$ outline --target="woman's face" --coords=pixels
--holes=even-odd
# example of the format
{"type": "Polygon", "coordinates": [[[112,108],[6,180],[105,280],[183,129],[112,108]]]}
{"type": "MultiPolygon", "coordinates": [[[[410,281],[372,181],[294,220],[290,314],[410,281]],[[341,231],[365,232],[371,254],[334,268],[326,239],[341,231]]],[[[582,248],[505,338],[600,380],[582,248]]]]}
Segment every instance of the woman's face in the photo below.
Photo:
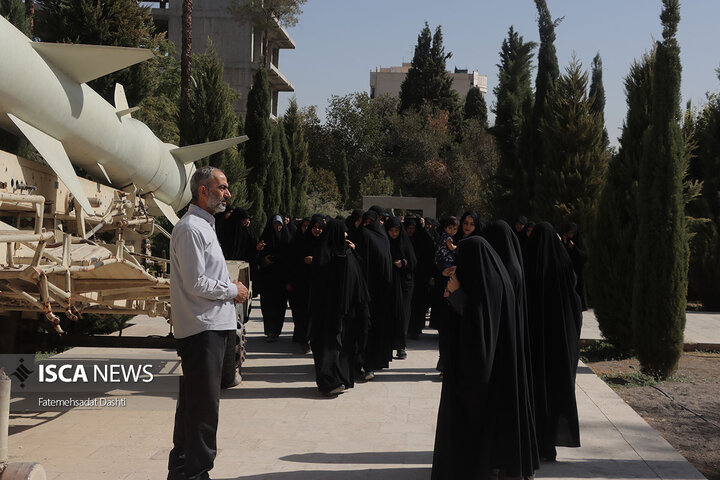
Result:
{"type": "Polygon", "coordinates": [[[318,237],[322,234],[323,230],[323,225],[319,223],[316,223],[312,225],[312,227],[311,231],[313,236],[318,237]]]}
{"type": "Polygon", "coordinates": [[[468,216],[463,221],[462,226],[462,230],[465,236],[467,236],[471,234],[475,231],[476,226],[475,225],[474,219],[472,217],[468,216]]]}
{"type": "Polygon", "coordinates": [[[362,217],[358,217],[355,221],[354,224],[356,229],[359,228],[362,223],[362,217]]]}
{"type": "Polygon", "coordinates": [[[406,231],[408,235],[408,236],[412,237],[414,235],[416,228],[416,227],[415,223],[408,223],[406,227],[406,231]]]}
{"type": "Polygon", "coordinates": [[[282,231],[283,225],[281,222],[276,221],[274,222],[273,223],[273,228],[276,232],[280,232],[282,231]]]}
{"type": "Polygon", "coordinates": [[[388,236],[392,239],[397,239],[400,233],[400,229],[397,227],[390,227],[392,228],[388,229],[388,236]]]}

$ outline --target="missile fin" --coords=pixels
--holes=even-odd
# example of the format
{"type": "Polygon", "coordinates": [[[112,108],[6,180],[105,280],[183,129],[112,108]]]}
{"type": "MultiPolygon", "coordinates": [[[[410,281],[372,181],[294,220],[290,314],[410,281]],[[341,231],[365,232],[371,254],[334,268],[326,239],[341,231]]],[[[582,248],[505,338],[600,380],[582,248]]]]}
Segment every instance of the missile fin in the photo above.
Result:
{"type": "Polygon", "coordinates": [[[167,217],[170,222],[174,225],[179,221],[179,218],[173,209],[169,204],[163,202],[158,199],[153,195],[151,195],[152,200],[159,210],[167,217]]]}
{"type": "Polygon", "coordinates": [[[138,111],[140,107],[135,107],[129,108],[128,102],[126,97],[124,88],[122,84],[116,82],[114,93],[114,98],[116,110],[116,115],[120,118],[127,116],[129,117],[132,112],[138,111]]]}
{"type": "Polygon", "coordinates": [[[112,185],[112,181],[110,180],[109,176],[106,171],[104,167],[101,163],[97,162],[96,163],[97,165],[104,175],[108,182],[108,184],[112,185]]]}
{"type": "Polygon", "coordinates": [[[95,45],[89,45],[58,43],[33,42],[32,47],[47,61],[62,71],[79,84],[86,83],[92,80],[152,58],[153,54],[149,49],[95,45]]]}
{"type": "Polygon", "coordinates": [[[170,150],[171,155],[177,160],[186,165],[226,149],[244,142],[248,140],[247,135],[199,144],[191,145],[173,149],[170,150]]]}
{"type": "Polygon", "coordinates": [[[82,207],[87,213],[91,214],[95,213],[81,185],[74,169],[61,142],[11,114],[7,113],[11,121],[20,129],[30,142],[38,151],[78,201],[82,207]]]}

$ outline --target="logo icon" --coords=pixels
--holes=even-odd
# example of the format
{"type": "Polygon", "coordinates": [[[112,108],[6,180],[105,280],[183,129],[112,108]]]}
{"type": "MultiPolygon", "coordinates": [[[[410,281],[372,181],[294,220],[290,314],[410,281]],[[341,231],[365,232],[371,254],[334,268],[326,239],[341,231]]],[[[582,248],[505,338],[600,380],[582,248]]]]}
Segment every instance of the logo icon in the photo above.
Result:
{"type": "Polygon", "coordinates": [[[19,360],[20,364],[13,373],[10,374],[10,376],[15,376],[20,382],[20,387],[22,388],[26,387],[24,383],[34,371],[29,369],[24,365],[24,359],[22,358],[19,360]]]}

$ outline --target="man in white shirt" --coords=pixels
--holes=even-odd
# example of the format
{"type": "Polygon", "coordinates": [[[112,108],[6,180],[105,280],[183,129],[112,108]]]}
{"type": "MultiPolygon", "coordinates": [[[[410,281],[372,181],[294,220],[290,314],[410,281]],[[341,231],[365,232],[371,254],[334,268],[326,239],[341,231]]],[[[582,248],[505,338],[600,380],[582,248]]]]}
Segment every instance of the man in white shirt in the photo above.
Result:
{"type": "Polygon", "coordinates": [[[215,230],[215,214],[223,211],[230,196],[227,179],[221,170],[208,166],[197,169],[190,181],[192,200],[187,212],[174,227],[170,244],[172,320],[183,372],[180,382],[173,437],[173,448],[170,453],[168,480],[183,480],[208,479],[217,452],[216,437],[218,418],[222,364],[226,343],[234,338],[237,320],[234,304],[244,302],[248,296],[248,289],[240,282],[231,280],[215,230]]]}

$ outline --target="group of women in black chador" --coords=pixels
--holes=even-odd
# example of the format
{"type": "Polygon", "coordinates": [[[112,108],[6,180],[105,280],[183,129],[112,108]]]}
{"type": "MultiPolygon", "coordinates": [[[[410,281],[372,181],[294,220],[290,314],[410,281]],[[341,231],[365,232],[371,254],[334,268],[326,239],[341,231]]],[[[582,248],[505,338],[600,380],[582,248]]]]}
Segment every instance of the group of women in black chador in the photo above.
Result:
{"type": "MultiPolygon", "coordinates": [[[[273,341],[279,336],[288,300],[295,325],[293,340],[313,353],[318,389],[331,396],[353,386],[355,379],[372,380],[376,371],[388,367],[391,360],[407,358],[406,339],[420,336],[429,308],[431,324],[440,332],[440,360],[437,365],[443,377],[432,469],[432,479],[532,477],[541,460],[555,461],[557,446],[580,447],[578,416],[575,395],[575,374],[578,362],[582,310],[586,308],[581,272],[588,253],[575,225],[566,226],[561,237],[547,221],[532,225],[530,233],[525,227],[513,229],[504,220],[487,223],[473,211],[438,222],[417,217],[401,218],[388,215],[378,206],[367,211],[355,210],[345,221],[319,215],[294,223],[281,213],[273,217],[258,240],[226,240],[230,252],[242,251],[245,259],[257,265],[266,340],[273,341]]],[[[217,231],[236,232],[229,221],[217,231]]]]}

